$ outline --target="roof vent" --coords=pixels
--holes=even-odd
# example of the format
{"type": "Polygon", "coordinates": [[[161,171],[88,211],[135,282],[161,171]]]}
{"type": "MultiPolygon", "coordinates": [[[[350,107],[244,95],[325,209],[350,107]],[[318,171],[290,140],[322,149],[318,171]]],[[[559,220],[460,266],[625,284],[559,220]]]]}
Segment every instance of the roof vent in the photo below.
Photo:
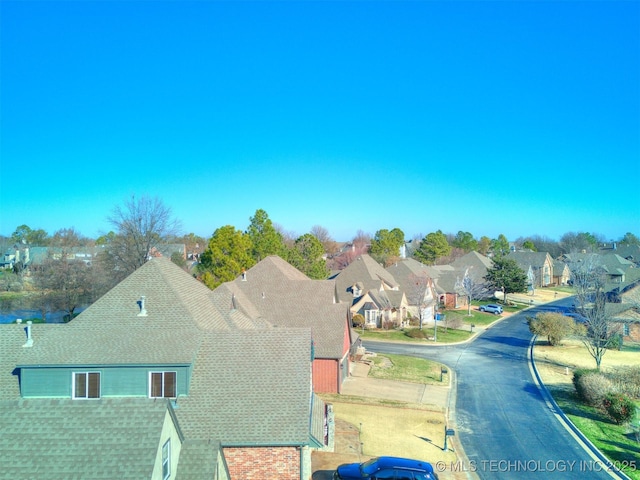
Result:
{"type": "Polygon", "coordinates": [[[28,319],[26,329],[27,338],[26,343],[22,346],[25,347],[32,347],[33,345],[33,341],[31,329],[32,329],[32,321],[28,319]]]}
{"type": "Polygon", "coordinates": [[[264,299],[266,297],[265,292],[262,292],[262,298],[264,299]]]}
{"type": "Polygon", "coordinates": [[[242,281],[246,281],[246,272],[243,268],[243,270],[241,274],[241,279],[242,281]]]}
{"type": "Polygon", "coordinates": [[[147,316],[147,312],[145,306],[145,302],[146,298],[143,294],[143,296],[141,296],[139,301],[137,302],[140,308],[140,311],[137,316],[141,317],[145,317],[147,316]]]}

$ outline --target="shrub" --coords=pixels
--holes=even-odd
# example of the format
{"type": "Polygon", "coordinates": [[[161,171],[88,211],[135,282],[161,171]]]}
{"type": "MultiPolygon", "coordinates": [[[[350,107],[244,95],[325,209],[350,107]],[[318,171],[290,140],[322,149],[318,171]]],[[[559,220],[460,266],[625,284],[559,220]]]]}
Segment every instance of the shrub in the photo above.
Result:
{"type": "Polygon", "coordinates": [[[352,326],[357,328],[361,328],[364,324],[365,319],[364,318],[361,314],[355,314],[352,319],[352,326]]]}
{"type": "Polygon", "coordinates": [[[535,335],[546,336],[550,345],[555,346],[559,344],[565,337],[574,331],[575,327],[575,322],[572,318],[563,316],[562,314],[549,312],[538,313],[534,318],[528,317],[529,330],[535,335]]]}
{"type": "Polygon", "coordinates": [[[603,400],[602,405],[605,411],[614,422],[619,425],[627,423],[634,417],[636,407],[634,403],[630,398],[623,394],[615,393],[608,393],[603,400]]]}
{"type": "Polygon", "coordinates": [[[572,381],[577,394],[579,398],[583,399],[585,398],[583,394],[581,380],[582,377],[590,373],[598,373],[597,369],[591,369],[580,368],[575,370],[573,376],[572,381]]]}
{"type": "Polygon", "coordinates": [[[603,374],[598,372],[592,372],[580,377],[579,382],[580,384],[581,396],[586,403],[593,406],[601,406],[603,401],[607,394],[616,392],[613,382],[603,374]]]}
{"type": "Polygon", "coordinates": [[[614,384],[617,391],[635,399],[640,399],[640,366],[631,366],[629,367],[619,367],[612,373],[609,376],[614,384]]]}
{"type": "Polygon", "coordinates": [[[423,339],[427,337],[427,336],[424,330],[419,330],[421,329],[413,328],[415,329],[410,329],[406,331],[406,335],[412,338],[423,339]]]}

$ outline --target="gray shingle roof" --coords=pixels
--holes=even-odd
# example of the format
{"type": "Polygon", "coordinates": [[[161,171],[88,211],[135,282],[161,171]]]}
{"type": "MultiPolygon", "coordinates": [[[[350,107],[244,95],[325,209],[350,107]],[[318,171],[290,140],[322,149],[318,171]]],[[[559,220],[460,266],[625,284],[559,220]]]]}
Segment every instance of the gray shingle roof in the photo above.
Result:
{"type": "Polygon", "coordinates": [[[195,363],[189,397],[178,397],[176,413],[180,425],[186,439],[217,440],[224,445],[281,445],[304,444],[308,443],[311,400],[311,336],[308,329],[272,329],[238,332],[205,332],[195,363]]]}
{"type": "Polygon", "coordinates": [[[191,363],[200,341],[201,332],[205,330],[230,330],[238,328],[256,328],[265,326],[265,322],[253,322],[241,312],[232,310],[230,301],[225,305],[204,285],[167,259],[162,257],[151,259],[83,312],[71,322],[51,328],[33,325],[34,346],[24,350],[19,359],[20,364],[68,365],[107,364],[182,364],[191,363]],[[141,309],[138,303],[141,296],[145,296],[146,316],[139,316],[141,309]]]}
{"type": "Polygon", "coordinates": [[[374,290],[379,290],[383,283],[387,285],[389,289],[395,288],[399,288],[399,284],[392,274],[386,270],[369,255],[363,254],[356,259],[338,274],[335,279],[337,293],[341,301],[351,303],[353,299],[353,295],[350,289],[356,282],[361,282],[363,286],[363,291],[374,290]]]}
{"type": "Polygon", "coordinates": [[[168,411],[167,401],[153,401],[146,399],[106,399],[86,401],[77,401],[69,399],[31,399],[0,402],[0,423],[2,430],[0,437],[0,478],[26,479],[45,478],[49,480],[90,479],[138,479],[151,478],[160,442],[163,424],[168,411]]]}
{"type": "Polygon", "coordinates": [[[236,299],[239,308],[251,316],[258,315],[275,327],[306,327],[311,329],[316,347],[316,358],[342,358],[344,354],[344,340],[347,329],[347,317],[348,305],[335,302],[335,291],[334,282],[329,280],[311,280],[292,266],[277,256],[269,256],[247,271],[244,278],[240,277],[229,284],[223,284],[216,292],[223,288],[236,294],[236,299]]]}

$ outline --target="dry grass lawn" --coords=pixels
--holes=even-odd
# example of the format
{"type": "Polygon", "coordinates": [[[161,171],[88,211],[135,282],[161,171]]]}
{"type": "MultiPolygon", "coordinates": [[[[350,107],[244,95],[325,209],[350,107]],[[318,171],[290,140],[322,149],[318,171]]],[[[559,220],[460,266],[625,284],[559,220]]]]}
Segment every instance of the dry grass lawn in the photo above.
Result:
{"type": "MultiPolygon", "coordinates": [[[[546,386],[557,388],[573,388],[572,379],[575,368],[596,368],[595,361],[584,346],[579,340],[564,340],[561,346],[550,347],[545,340],[539,338],[534,348],[534,356],[541,379],[546,386]]],[[[634,348],[624,351],[608,350],[603,357],[601,367],[604,372],[619,366],[631,366],[640,365],[640,348],[634,348]]]]}
{"type": "Polygon", "coordinates": [[[377,405],[365,405],[357,403],[333,403],[336,417],[347,421],[361,429],[360,439],[363,445],[363,455],[369,457],[381,455],[387,455],[413,458],[433,462],[441,460],[447,462],[456,461],[456,455],[452,450],[451,437],[448,441],[448,451],[444,453],[444,415],[442,411],[434,411],[424,408],[424,406],[411,404],[387,406],[377,405]]]}

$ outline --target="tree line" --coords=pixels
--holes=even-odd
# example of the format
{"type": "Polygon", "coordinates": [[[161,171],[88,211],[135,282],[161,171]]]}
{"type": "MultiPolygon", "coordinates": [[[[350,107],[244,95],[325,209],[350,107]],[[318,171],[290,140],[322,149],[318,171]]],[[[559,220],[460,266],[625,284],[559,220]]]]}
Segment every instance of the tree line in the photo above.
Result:
{"type": "MultiPolygon", "coordinates": [[[[112,230],[94,240],[83,236],[73,228],[60,229],[50,236],[42,229],[32,229],[26,225],[20,225],[4,243],[49,247],[47,257],[29,272],[33,288],[40,293],[43,309],[63,309],[72,317],[77,307],[91,303],[147,261],[152,251],[160,245],[173,243],[184,244],[196,262],[192,273],[211,288],[234,279],[268,255],[277,255],[313,279],[326,279],[332,270],[341,270],[365,251],[385,267],[398,260],[403,249],[410,247],[406,254],[426,264],[447,263],[473,250],[499,259],[509,252],[510,242],[503,233],[493,240],[487,237],[476,238],[469,232],[460,231],[456,234],[446,234],[439,230],[407,241],[401,228],[380,229],[372,236],[360,230],[356,234],[345,251],[339,251],[338,244],[324,227],[317,225],[308,233],[296,236],[272,221],[265,210],[257,209],[244,231],[228,225],[217,228],[208,240],[191,233],[181,234],[181,223],[160,199],[147,196],[133,196],[120,205],[115,206],[107,218],[112,230]],[[76,258],[72,253],[84,247],[93,247],[96,255],[89,261],[76,258]]],[[[554,257],[570,251],[595,251],[605,239],[599,234],[568,232],[557,242],[542,236],[519,238],[513,242],[522,248],[548,252],[554,257]]],[[[515,292],[524,279],[511,273],[512,266],[498,262],[503,271],[502,278],[490,279],[506,293],[515,292]]],[[[12,272],[1,272],[0,287],[4,290],[19,290],[22,286],[22,265],[17,261],[12,272]]],[[[628,232],[619,241],[623,243],[640,244],[640,238],[628,232]]],[[[186,269],[188,264],[182,255],[172,255],[172,261],[186,269]]]]}

